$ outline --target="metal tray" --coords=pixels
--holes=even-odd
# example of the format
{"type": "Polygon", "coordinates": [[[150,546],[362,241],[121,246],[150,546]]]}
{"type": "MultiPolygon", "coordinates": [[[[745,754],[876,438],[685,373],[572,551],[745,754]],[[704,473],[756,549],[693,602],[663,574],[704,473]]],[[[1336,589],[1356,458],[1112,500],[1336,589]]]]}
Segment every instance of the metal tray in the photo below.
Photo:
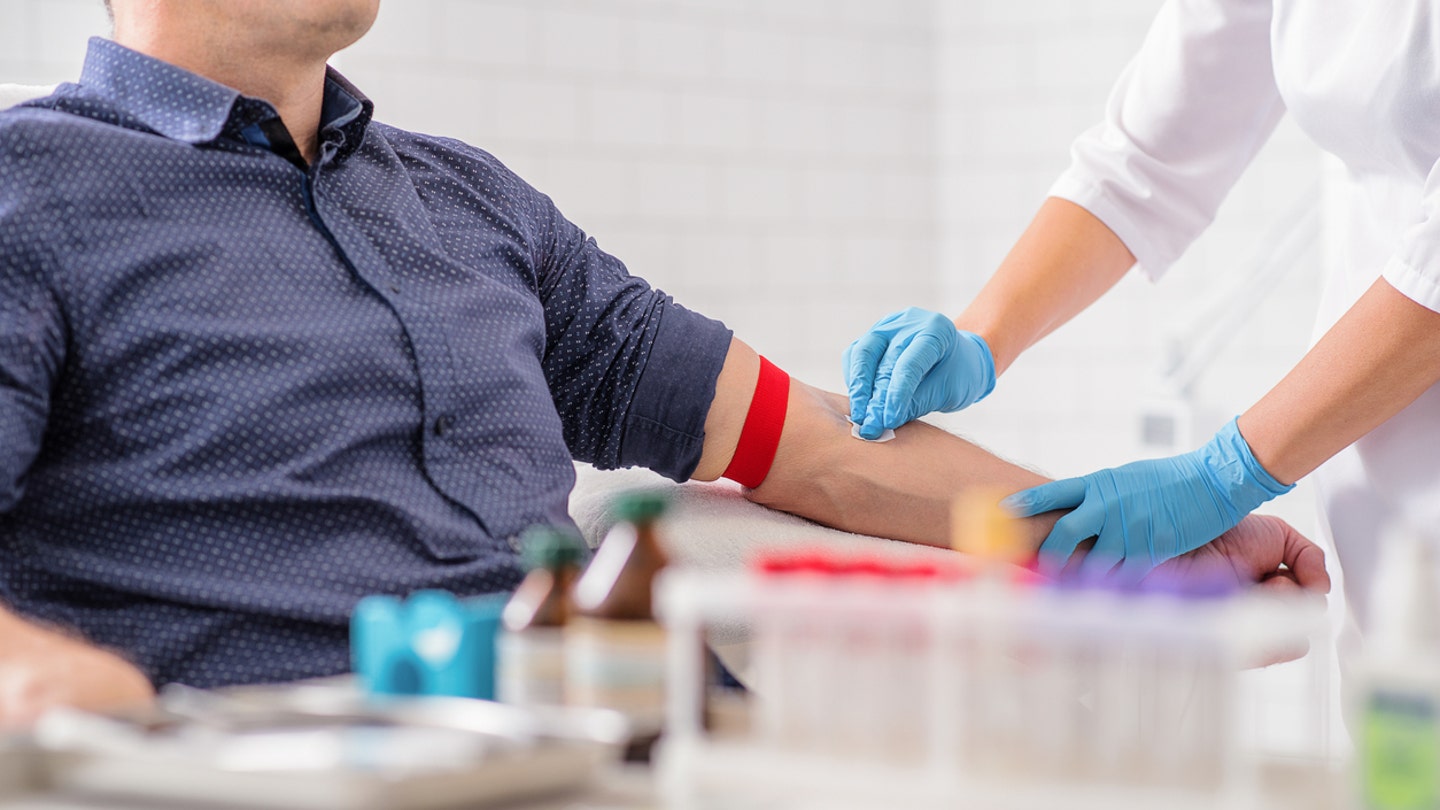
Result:
{"type": "Polygon", "coordinates": [[[630,733],[624,718],[612,712],[558,708],[539,711],[462,698],[399,698],[379,700],[362,695],[347,681],[209,692],[186,689],[167,690],[152,713],[119,717],[60,710],[43,717],[34,734],[51,787],[66,793],[171,802],[188,806],[288,808],[311,810],[416,810],[458,806],[479,807],[579,789],[617,759],[630,733]]]}

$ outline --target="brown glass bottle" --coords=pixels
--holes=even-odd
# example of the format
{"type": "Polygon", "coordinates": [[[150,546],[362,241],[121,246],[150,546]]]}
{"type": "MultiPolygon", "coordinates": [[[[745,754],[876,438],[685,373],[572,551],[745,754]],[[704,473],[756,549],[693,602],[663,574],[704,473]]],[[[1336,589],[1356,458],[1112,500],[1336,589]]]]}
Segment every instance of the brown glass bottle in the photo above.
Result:
{"type": "Polygon", "coordinates": [[[658,732],[663,717],[665,648],[665,637],[654,616],[652,596],[655,578],[668,562],[660,542],[656,525],[668,507],[668,499],[654,492],[641,492],[622,495],[615,504],[616,524],[604,538],[591,563],[577,581],[573,591],[575,614],[566,628],[566,699],[573,705],[613,709],[624,713],[630,720],[638,738],[652,737],[658,732]]]}
{"type": "Polygon", "coordinates": [[[497,696],[501,701],[518,705],[558,705],[564,702],[564,628],[572,614],[571,592],[585,554],[583,542],[572,533],[552,527],[538,527],[526,533],[522,549],[529,572],[506,605],[502,617],[504,631],[497,641],[497,696]]]}

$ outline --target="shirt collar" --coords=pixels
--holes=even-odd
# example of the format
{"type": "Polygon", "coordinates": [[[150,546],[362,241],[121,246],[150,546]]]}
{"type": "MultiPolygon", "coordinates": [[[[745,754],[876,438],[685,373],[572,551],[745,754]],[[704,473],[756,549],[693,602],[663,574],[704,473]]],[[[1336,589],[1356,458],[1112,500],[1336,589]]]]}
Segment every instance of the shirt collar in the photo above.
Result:
{"type": "Polygon", "coordinates": [[[327,66],[327,76],[322,110],[321,135],[322,148],[324,143],[333,143],[339,156],[343,157],[354,151],[361,143],[366,129],[373,116],[373,102],[356,88],[335,69],[327,66]]]}
{"type": "MultiPolygon", "coordinates": [[[[228,132],[237,132],[252,123],[279,115],[268,102],[244,96],[233,89],[173,65],[125,47],[105,38],[91,38],[79,83],[112,102],[161,135],[171,139],[194,144],[213,142],[228,132]]],[[[337,153],[347,154],[357,148],[373,113],[373,103],[331,67],[327,72],[321,124],[321,140],[334,142],[337,153]]]]}

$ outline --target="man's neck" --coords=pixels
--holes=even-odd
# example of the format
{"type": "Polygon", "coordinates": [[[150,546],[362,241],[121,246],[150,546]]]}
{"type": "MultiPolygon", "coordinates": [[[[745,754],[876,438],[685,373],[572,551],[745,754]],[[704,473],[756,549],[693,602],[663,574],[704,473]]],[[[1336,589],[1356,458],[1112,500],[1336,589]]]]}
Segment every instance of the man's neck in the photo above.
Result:
{"type": "Polygon", "coordinates": [[[127,29],[118,25],[114,36],[117,43],[230,87],[248,96],[265,100],[275,107],[306,163],[313,163],[318,153],[318,135],[323,107],[326,63],[324,59],[277,58],[273,55],[259,55],[237,47],[205,30],[161,30],[157,28],[127,29]]]}

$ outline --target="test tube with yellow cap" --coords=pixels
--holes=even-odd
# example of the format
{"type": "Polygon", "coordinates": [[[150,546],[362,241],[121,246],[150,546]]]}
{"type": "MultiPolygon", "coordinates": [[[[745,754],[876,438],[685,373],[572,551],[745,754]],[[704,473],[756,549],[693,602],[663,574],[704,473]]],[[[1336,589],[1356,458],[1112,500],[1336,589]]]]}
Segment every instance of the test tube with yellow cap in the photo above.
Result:
{"type": "Polygon", "coordinates": [[[970,488],[958,495],[952,503],[951,522],[951,545],[954,550],[973,556],[980,562],[1026,566],[1035,558],[1035,551],[1025,537],[1017,520],[1008,514],[998,503],[1010,492],[993,488],[970,488]]]}

